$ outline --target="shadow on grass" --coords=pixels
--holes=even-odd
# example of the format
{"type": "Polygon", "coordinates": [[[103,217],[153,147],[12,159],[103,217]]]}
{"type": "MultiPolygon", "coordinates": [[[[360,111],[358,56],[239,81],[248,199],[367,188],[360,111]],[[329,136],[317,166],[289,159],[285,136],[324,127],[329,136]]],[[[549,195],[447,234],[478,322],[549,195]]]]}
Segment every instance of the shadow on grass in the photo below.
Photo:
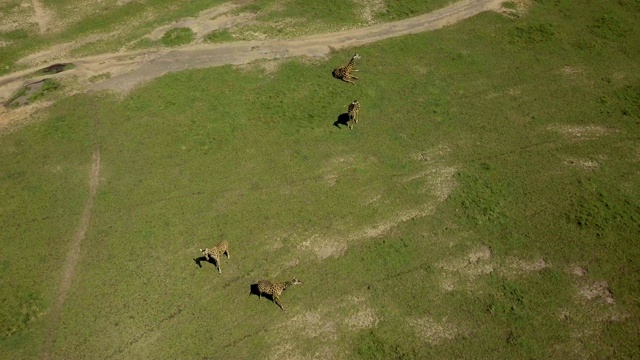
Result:
{"type": "Polygon", "coordinates": [[[202,262],[206,262],[212,264],[217,271],[217,265],[215,259],[214,260],[211,256],[208,260],[205,256],[201,256],[197,258],[195,258],[193,259],[196,264],[201,268],[202,268],[202,262]]]}
{"type": "Polygon", "coordinates": [[[256,283],[250,285],[250,294],[248,295],[255,295],[259,297],[260,298],[265,298],[269,300],[275,304],[275,302],[273,296],[273,295],[263,293],[261,294],[258,288],[258,284],[256,283]]]}
{"type": "Polygon", "coordinates": [[[343,125],[348,127],[349,120],[349,116],[347,113],[343,113],[339,115],[337,119],[337,120],[332,124],[338,128],[341,128],[340,125],[343,125]]]}

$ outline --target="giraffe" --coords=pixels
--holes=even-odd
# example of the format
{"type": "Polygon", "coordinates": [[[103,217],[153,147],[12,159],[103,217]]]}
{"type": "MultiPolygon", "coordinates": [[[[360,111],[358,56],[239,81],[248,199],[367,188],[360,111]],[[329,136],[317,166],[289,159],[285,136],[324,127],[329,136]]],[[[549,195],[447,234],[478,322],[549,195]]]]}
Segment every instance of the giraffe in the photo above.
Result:
{"type": "Polygon", "coordinates": [[[230,258],[228,247],[228,241],[223,241],[218,244],[212,248],[200,249],[208,262],[212,257],[215,261],[215,265],[219,273],[221,273],[220,262],[220,257],[224,254],[226,254],[227,258],[230,258]]]}
{"type": "Polygon", "coordinates": [[[346,66],[334,69],[332,73],[333,77],[349,83],[355,85],[354,79],[357,80],[359,79],[350,73],[357,71],[354,67],[355,60],[359,59],[361,57],[356,52],[346,66]]]}
{"type": "Polygon", "coordinates": [[[285,311],[280,301],[280,296],[282,292],[292,285],[304,284],[295,277],[290,281],[279,283],[273,283],[267,280],[262,280],[258,282],[258,293],[259,299],[263,293],[264,294],[270,295],[273,297],[273,301],[280,307],[282,311],[285,311]]]}
{"type": "Polygon", "coordinates": [[[358,122],[358,118],[360,109],[360,103],[357,101],[359,100],[355,100],[348,106],[349,126],[350,129],[353,129],[353,124],[358,122]]]}

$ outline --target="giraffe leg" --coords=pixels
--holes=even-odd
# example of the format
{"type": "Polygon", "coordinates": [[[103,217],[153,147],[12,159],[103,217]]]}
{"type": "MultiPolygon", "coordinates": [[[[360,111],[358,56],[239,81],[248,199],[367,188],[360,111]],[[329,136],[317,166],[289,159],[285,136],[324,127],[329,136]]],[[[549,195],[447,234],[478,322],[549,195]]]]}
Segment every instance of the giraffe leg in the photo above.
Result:
{"type": "Polygon", "coordinates": [[[219,273],[221,273],[220,262],[220,258],[218,257],[214,257],[216,267],[219,273]]]}
{"type": "Polygon", "coordinates": [[[228,250],[225,252],[228,259],[230,258],[229,251],[228,250]]]}
{"type": "Polygon", "coordinates": [[[280,307],[282,311],[286,311],[283,307],[280,302],[280,300],[278,296],[274,296],[274,302],[280,307]]]}

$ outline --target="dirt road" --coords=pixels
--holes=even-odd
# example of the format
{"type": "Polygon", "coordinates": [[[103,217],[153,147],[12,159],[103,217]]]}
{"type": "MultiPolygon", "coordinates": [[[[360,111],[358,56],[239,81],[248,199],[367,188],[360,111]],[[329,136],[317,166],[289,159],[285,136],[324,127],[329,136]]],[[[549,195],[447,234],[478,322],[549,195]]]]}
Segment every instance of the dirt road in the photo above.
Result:
{"type": "MultiPolygon", "coordinates": [[[[137,86],[167,73],[188,69],[218,66],[228,64],[244,64],[260,59],[276,59],[299,56],[321,57],[326,55],[333,49],[341,49],[359,46],[389,38],[435,30],[473,16],[485,11],[498,11],[503,0],[463,0],[442,9],[423,15],[399,21],[379,24],[367,27],[331,33],[308,36],[286,40],[247,41],[218,44],[203,44],[187,46],[172,50],[155,50],[117,53],[74,59],[63,60],[76,64],[75,69],[57,75],[68,76],[75,75],[81,82],[81,89],[90,91],[111,90],[119,92],[128,92],[137,86]],[[110,72],[110,79],[95,83],[85,81],[91,76],[110,72]]],[[[0,99],[10,96],[9,94],[23,84],[26,75],[38,69],[34,68],[0,78],[0,99]]]]}

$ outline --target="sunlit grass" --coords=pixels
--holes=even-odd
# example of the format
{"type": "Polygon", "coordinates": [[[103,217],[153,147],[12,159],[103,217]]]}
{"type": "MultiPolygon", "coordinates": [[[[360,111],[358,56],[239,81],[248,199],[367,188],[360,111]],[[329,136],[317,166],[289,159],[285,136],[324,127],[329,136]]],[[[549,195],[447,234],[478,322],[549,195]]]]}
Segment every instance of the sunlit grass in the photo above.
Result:
{"type": "Polygon", "coordinates": [[[347,60],[354,49],[334,53],[324,62],[311,64],[292,59],[270,74],[258,67],[191,70],[164,76],[120,99],[113,96],[76,96],[58,102],[47,120],[0,138],[3,208],[2,263],[5,300],[2,315],[11,326],[0,343],[0,354],[7,358],[37,358],[58,282],[46,280],[58,274],[86,197],[92,143],[100,145],[102,160],[100,184],[79,267],[64,310],[54,351],[59,358],[87,354],[100,358],[269,358],[285,347],[293,356],[310,357],[321,352],[331,358],[511,358],[634,357],[638,312],[640,202],[637,127],[640,120],[637,28],[632,6],[599,2],[586,6],[562,1],[537,3],[519,19],[488,13],[436,32],[385,41],[359,48],[359,83],[353,87],[330,77],[331,69],[347,60]],[[249,295],[250,285],[261,279],[288,281],[295,275],[306,283],[283,293],[284,314],[270,301],[249,295]],[[230,243],[231,259],[223,258],[220,276],[210,264],[195,265],[198,249],[224,240],[230,243]],[[354,98],[362,104],[361,119],[353,130],[332,125],[354,98]],[[589,300],[579,292],[604,280],[616,300],[614,305],[599,297],[589,300]],[[602,35],[600,12],[603,6],[624,30],[602,35]]]}

